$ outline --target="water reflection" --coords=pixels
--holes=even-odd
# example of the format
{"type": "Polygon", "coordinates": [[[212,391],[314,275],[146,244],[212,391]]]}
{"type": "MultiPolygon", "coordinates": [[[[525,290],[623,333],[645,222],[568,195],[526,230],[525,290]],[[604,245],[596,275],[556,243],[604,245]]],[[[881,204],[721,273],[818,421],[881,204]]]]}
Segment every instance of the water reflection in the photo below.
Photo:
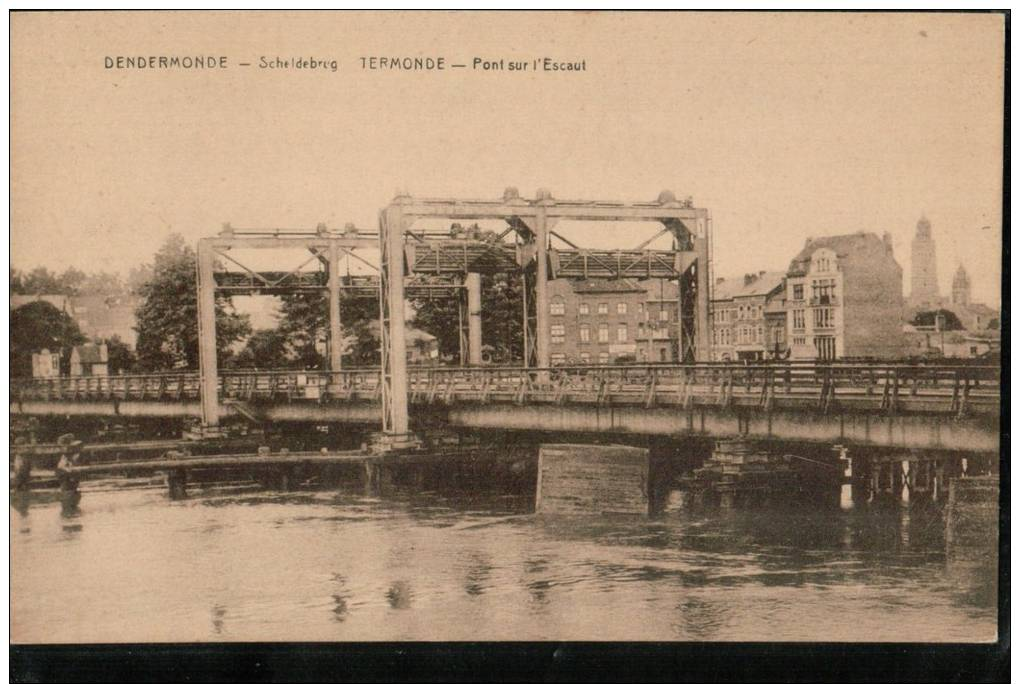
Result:
{"type": "Polygon", "coordinates": [[[212,617],[211,621],[214,634],[221,636],[224,630],[224,618],[227,612],[225,607],[217,604],[213,606],[211,613],[212,617]]]}
{"type": "Polygon", "coordinates": [[[345,622],[350,608],[349,602],[352,594],[348,591],[345,577],[341,574],[335,573],[332,579],[335,586],[335,592],[331,597],[333,602],[332,611],[334,620],[338,622],[345,622]]]}
{"type": "Polygon", "coordinates": [[[509,514],[522,504],[497,497],[405,493],[385,500],[334,492],[201,494],[186,501],[169,502],[162,491],[88,493],[86,513],[65,517],[58,500],[25,502],[12,498],[12,548],[12,593],[20,601],[13,627],[18,638],[30,641],[76,640],[84,633],[97,640],[334,640],[341,622],[343,639],[555,639],[894,640],[935,638],[967,641],[995,636],[996,555],[946,554],[939,506],[860,505],[843,512],[832,498],[828,507],[778,507],[710,513],[674,512],[661,519],[612,518],[550,518],[509,514]],[[80,569],[72,586],[58,580],[70,569],[80,569]]]}
{"type": "Polygon", "coordinates": [[[411,608],[412,600],[412,593],[409,582],[403,580],[399,580],[392,583],[386,594],[387,600],[391,608],[402,610],[406,610],[411,608]]]}
{"type": "Polygon", "coordinates": [[[488,582],[492,572],[491,561],[481,554],[471,554],[469,568],[465,578],[464,590],[470,596],[479,596],[486,591],[488,582]]]}
{"type": "Polygon", "coordinates": [[[720,638],[720,631],[725,623],[728,611],[725,606],[718,602],[710,602],[697,597],[690,597],[683,600],[676,605],[676,611],[677,619],[673,626],[677,637],[684,639],[703,640],[711,640],[720,638]]]}

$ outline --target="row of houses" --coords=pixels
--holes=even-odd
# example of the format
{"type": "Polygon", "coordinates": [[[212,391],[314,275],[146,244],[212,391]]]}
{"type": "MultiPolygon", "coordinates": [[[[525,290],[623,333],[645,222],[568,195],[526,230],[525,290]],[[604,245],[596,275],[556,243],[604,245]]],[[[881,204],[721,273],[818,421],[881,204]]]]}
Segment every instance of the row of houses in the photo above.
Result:
{"type": "MultiPolygon", "coordinates": [[[[764,271],[714,281],[709,316],[712,361],[867,359],[890,359],[914,356],[978,356],[998,348],[998,334],[982,329],[996,312],[970,301],[967,274],[955,277],[952,307],[962,313],[966,331],[920,330],[906,322],[912,313],[902,295],[903,271],[895,259],[890,234],[858,233],[807,239],[803,248],[793,257],[785,271],[764,271]]],[[[549,283],[551,363],[556,364],[665,363],[677,361],[679,315],[677,283],[666,280],[555,280],[549,283]]],[[[69,311],[90,338],[119,336],[133,344],[133,301],[67,298],[58,308],[69,311]]],[[[419,330],[420,337],[409,343],[409,358],[416,363],[436,362],[438,354],[436,337],[419,330]]],[[[79,374],[101,374],[103,366],[98,350],[80,349],[79,374]]],[[[40,373],[50,364],[51,360],[39,359],[40,373]]]]}
{"type": "MultiPolygon", "coordinates": [[[[933,355],[975,357],[997,349],[998,334],[969,327],[986,325],[993,310],[971,304],[964,295],[957,294],[956,308],[965,313],[965,332],[940,333],[941,345],[918,345],[906,320],[915,313],[904,305],[903,271],[894,255],[890,234],[857,233],[808,239],[784,271],[760,271],[737,278],[718,278],[713,284],[710,313],[712,361],[887,359],[933,355]]],[[[651,363],[676,361],[679,329],[676,282],[652,279],[644,281],[554,281],[550,282],[551,360],[554,365],[576,363],[651,363]]]]}
{"type": "Polygon", "coordinates": [[[712,300],[713,342],[713,359],[719,361],[775,359],[807,360],[811,359],[864,358],[887,359],[903,357],[905,350],[902,323],[904,305],[902,293],[902,269],[894,258],[891,237],[887,232],[881,239],[874,233],[859,232],[846,235],[809,238],[784,272],[762,272],[746,275],[740,280],[717,280],[712,300]]]}

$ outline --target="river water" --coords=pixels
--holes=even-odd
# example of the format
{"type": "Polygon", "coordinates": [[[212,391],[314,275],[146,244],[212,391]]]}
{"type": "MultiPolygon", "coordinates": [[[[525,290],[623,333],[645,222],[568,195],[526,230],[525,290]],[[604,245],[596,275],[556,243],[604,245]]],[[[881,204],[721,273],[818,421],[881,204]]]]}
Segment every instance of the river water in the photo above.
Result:
{"type": "Polygon", "coordinates": [[[69,516],[40,496],[11,509],[12,637],[15,642],[366,640],[488,640],[993,641],[996,636],[995,563],[947,561],[938,513],[897,509],[840,511],[838,505],[750,511],[676,512],[652,520],[598,518],[554,519],[533,516],[529,498],[491,494],[467,500],[463,493],[395,492],[379,499],[351,491],[198,490],[186,501],[169,501],[163,489],[84,490],[79,513],[69,516]]]}

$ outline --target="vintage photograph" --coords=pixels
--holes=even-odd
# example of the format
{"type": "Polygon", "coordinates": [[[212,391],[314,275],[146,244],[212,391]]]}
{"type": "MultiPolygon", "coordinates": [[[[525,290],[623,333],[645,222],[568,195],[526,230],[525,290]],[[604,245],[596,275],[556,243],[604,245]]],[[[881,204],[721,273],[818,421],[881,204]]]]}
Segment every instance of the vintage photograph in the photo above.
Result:
{"type": "Polygon", "coordinates": [[[9,511],[11,644],[330,642],[884,642],[994,644],[1001,639],[999,545],[1003,335],[1008,339],[1008,301],[1002,299],[1008,12],[873,12],[68,11],[10,13],[9,511]]]}

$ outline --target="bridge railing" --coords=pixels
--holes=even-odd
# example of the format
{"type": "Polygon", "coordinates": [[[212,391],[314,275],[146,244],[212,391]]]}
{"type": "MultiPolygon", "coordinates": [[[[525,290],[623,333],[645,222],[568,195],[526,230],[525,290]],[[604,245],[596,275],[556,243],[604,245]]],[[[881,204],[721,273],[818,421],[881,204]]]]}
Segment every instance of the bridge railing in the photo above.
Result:
{"type": "MultiPolygon", "coordinates": [[[[1000,370],[998,366],[836,363],[757,364],[703,363],[680,365],[599,365],[538,368],[492,366],[470,367],[413,366],[408,369],[410,400],[415,403],[467,401],[533,403],[590,403],[652,406],[661,405],[733,405],[769,408],[776,404],[833,410],[838,406],[890,410],[929,410],[943,412],[992,411],[998,408],[1000,370]]],[[[380,391],[379,368],[372,367],[332,371],[274,370],[226,371],[219,377],[219,395],[226,400],[251,401],[312,400],[317,401],[378,400],[380,391]]],[[[42,378],[12,381],[11,400],[74,401],[105,400],[172,401],[197,401],[200,392],[198,374],[188,373],[42,378]]]]}
{"type": "Polygon", "coordinates": [[[572,402],[655,406],[705,404],[756,406],[768,409],[776,403],[829,410],[839,405],[874,409],[956,411],[997,408],[999,399],[999,367],[990,366],[879,364],[830,364],[796,363],[748,365],[731,363],[704,363],[684,365],[639,365],[563,366],[544,368],[431,368],[410,373],[411,401],[463,400],[567,403],[572,402]]]}

